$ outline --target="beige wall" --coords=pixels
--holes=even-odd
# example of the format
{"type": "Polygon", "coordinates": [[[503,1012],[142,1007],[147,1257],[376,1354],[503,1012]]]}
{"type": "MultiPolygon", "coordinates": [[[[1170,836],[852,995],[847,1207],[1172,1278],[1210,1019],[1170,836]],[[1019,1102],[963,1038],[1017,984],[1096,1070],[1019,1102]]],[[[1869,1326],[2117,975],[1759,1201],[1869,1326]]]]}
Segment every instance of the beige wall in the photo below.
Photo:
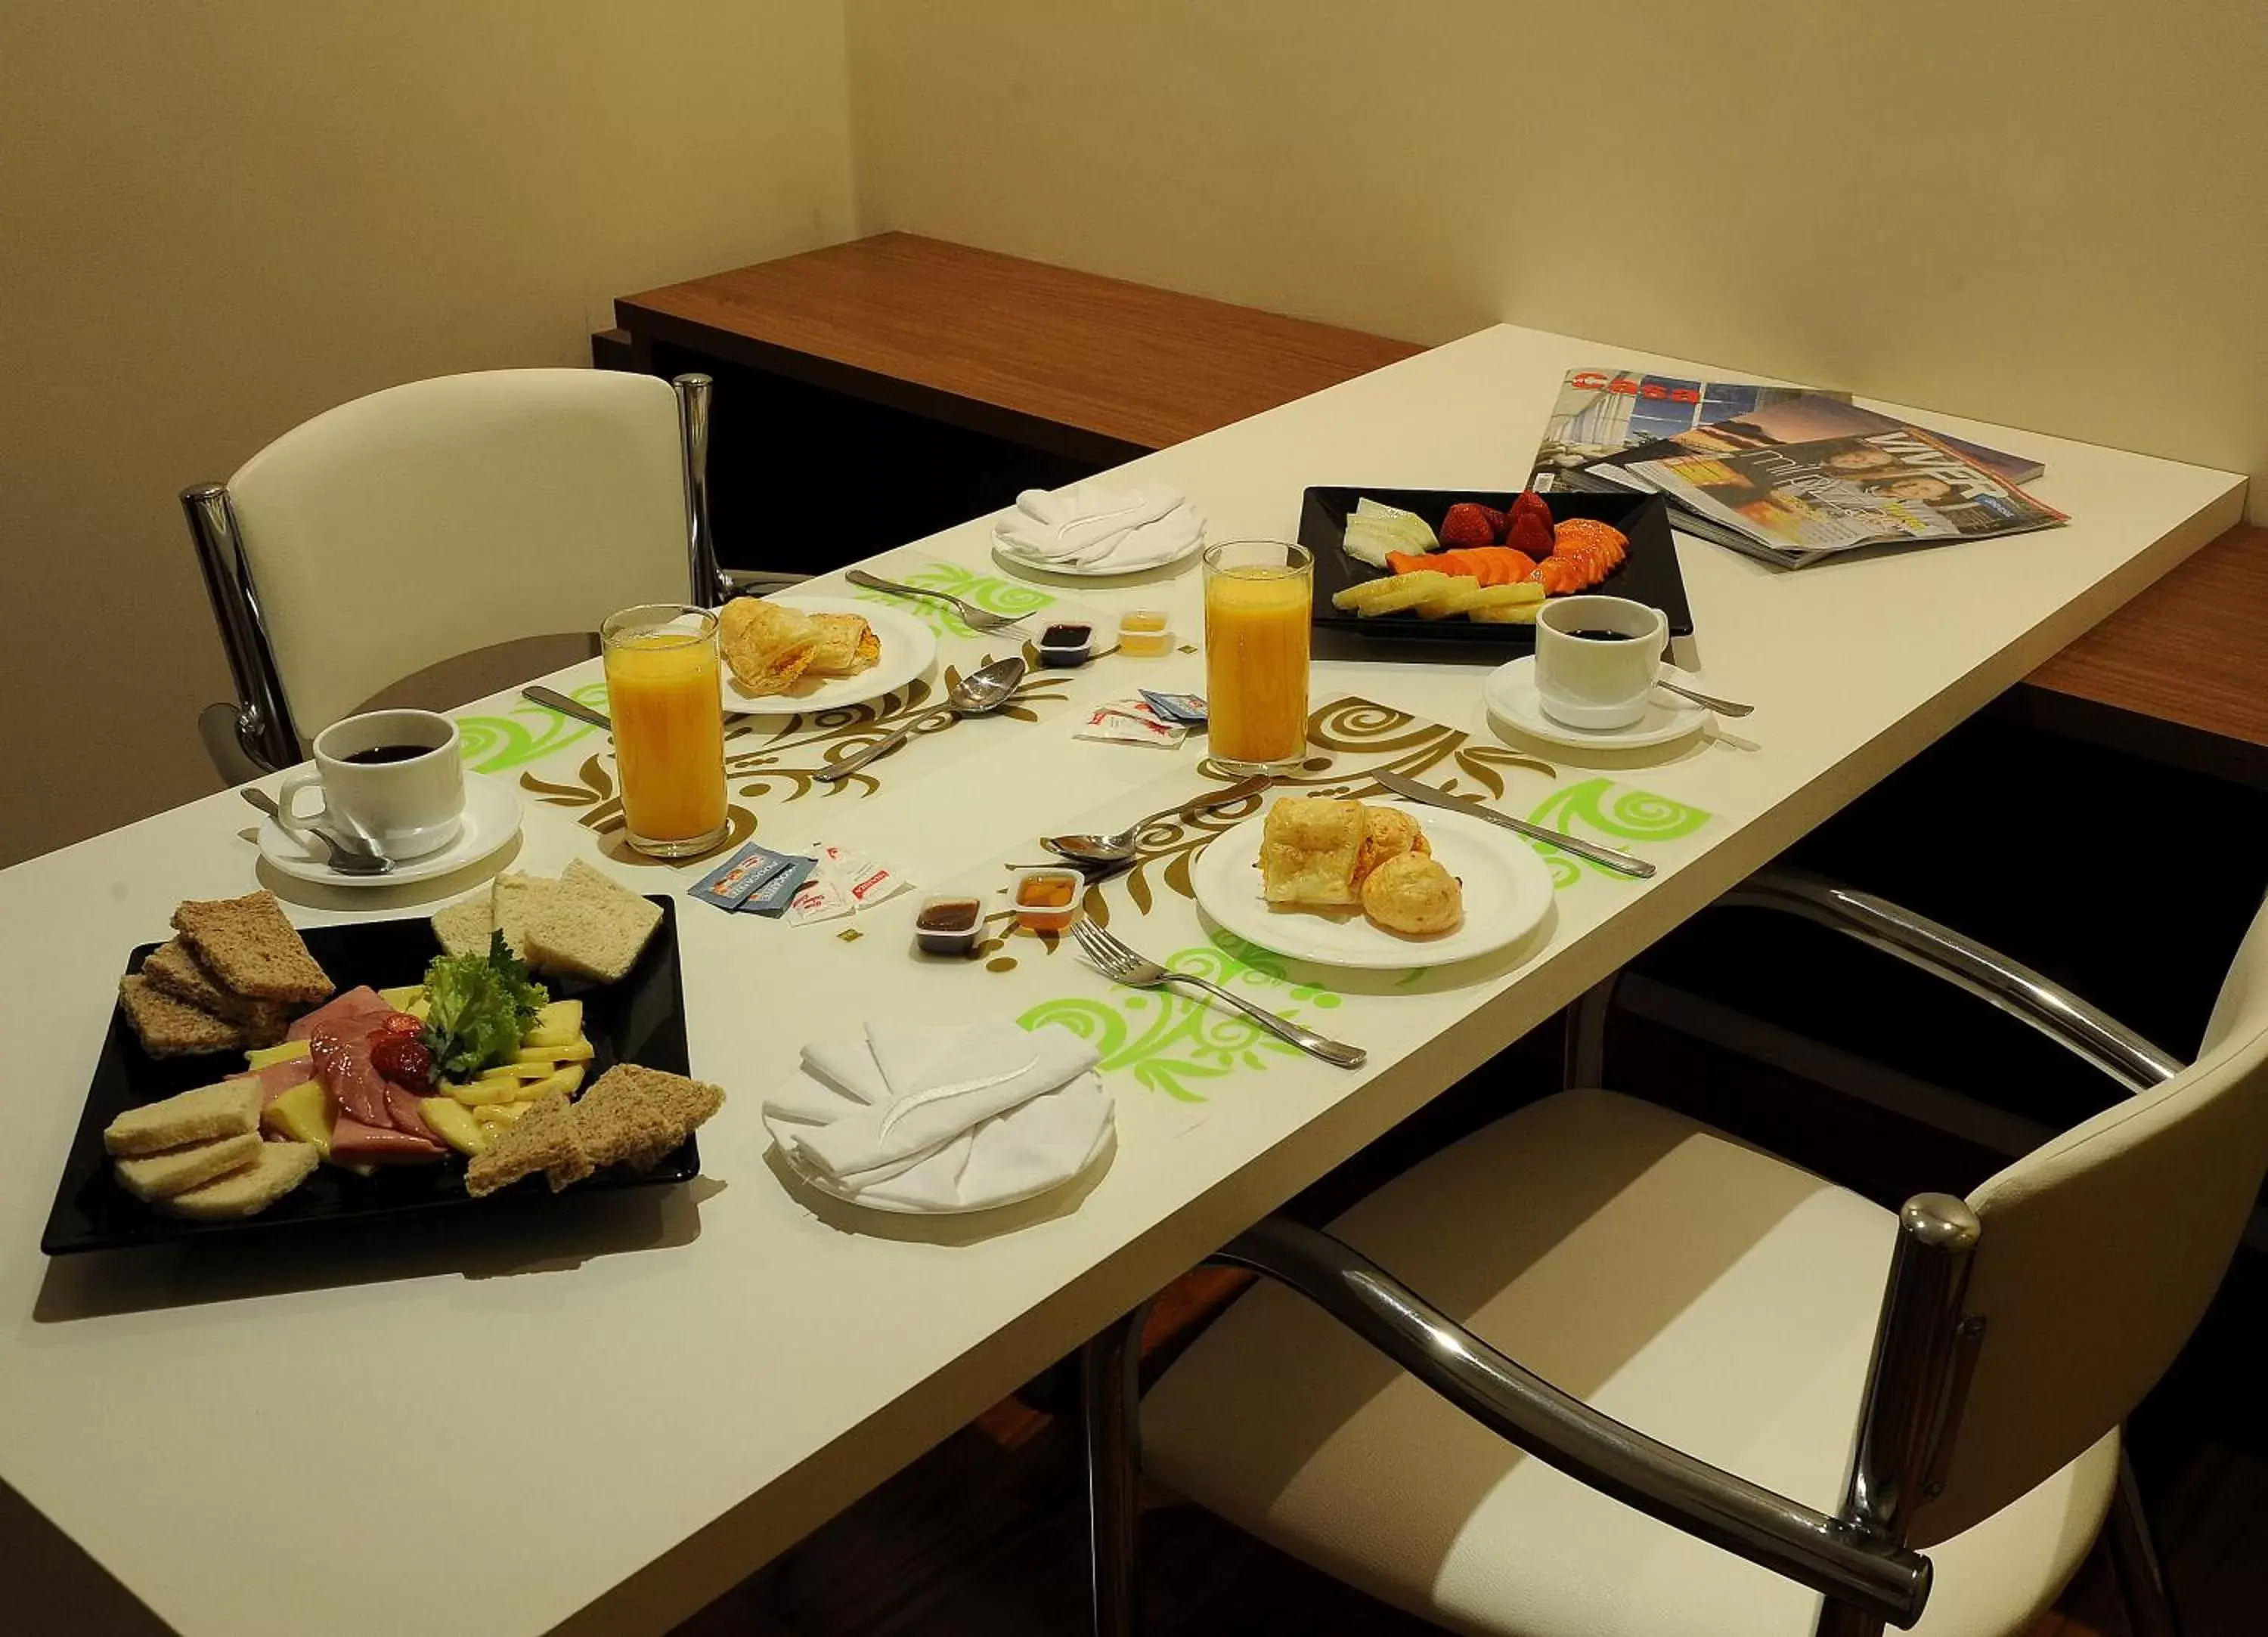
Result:
{"type": "MultiPolygon", "coordinates": [[[[1890,5],[1449,0],[850,0],[854,131],[863,229],[902,228],[1430,342],[1506,319],[2268,476],[2268,149],[2256,110],[2268,77],[2268,22],[2256,0],[2112,0],[2052,6],[1921,0],[1890,5]]],[[[2268,518],[2268,484],[2254,486],[2255,517],[2268,518]]]]}
{"type": "MultiPolygon", "coordinates": [[[[267,440],[331,404],[405,379],[472,368],[588,362],[587,332],[608,325],[613,295],[850,236],[852,210],[841,8],[821,0],[404,0],[360,6],[279,0],[127,4],[15,0],[0,48],[0,286],[8,337],[0,361],[0,591],[9,619],[0,653],[0,864],[139,816],[215,786],[192,729],[194,711],[228,686],[174,496],[188,482],[225,477],[267,440]]],[[[379,563],[372,600],[408,619],[433,587],[387,587],[379,563]]]]}

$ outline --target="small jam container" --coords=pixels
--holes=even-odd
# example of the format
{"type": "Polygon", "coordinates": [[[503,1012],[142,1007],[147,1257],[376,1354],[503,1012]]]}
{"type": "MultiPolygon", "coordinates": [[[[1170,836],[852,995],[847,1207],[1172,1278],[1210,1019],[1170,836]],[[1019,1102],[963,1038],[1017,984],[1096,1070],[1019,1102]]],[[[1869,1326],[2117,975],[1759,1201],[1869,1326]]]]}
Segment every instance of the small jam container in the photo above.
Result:
{"type": "Polygon", "coordinates": [[[1055,868],[1036,868],[1018,871],[1008,891],[1020,928],[1032,932],[1061,932],[1067,929],[1076,917],[1085,886],[1084,877],[1076,870],[1055,868]]]}
{"type": "Polygon", "coordinates": [[[916,943],[923,952],[935,955],[966,956],[974,945],[981,928],[983,906],[978,899],[966,895],[933,895],[922,901],[915,922],[916,943]]]}
{"type": "Polygon", "coordinates": [[[1076,668],[1087,663],[1094,647],[1092,626],[1082,623],[1063,623],[1046,626],[1038,646],[1040,664],[1047,668],[1076,668]]]}
{"type": "Polygon", "coordinates": [[[1118,650],[1123,656],[1145,657],[1162,657],[1171,651],[1172,635],[1165,612],[1152,610],[1130,610],[1121,616],[1118,629],[1118,650]]]}

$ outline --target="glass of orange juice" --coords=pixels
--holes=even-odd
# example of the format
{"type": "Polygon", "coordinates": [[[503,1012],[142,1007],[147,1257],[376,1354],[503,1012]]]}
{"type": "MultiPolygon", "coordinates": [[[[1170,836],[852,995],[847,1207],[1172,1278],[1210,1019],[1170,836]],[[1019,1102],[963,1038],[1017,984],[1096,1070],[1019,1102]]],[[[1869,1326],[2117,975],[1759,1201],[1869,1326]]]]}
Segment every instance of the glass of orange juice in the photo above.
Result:
{"type": "Polygon", "coordinates": [[[672,859],[703,853],[723,839],[727,827],[718,616],[711,610],[680,605],[649,605],[625,609],[607,618],[600,631],[627,838],[638,851],[672,859]]]}
{"type": "Polygon", "coordinates": [[[1211,760],[1226,769],[1241,774],[1291,772],[1305,758],[1313,565],[1309,551],[1295,543],[1240,540],[1212,545],[1203,554],[1209,748],[1211,760]]]}

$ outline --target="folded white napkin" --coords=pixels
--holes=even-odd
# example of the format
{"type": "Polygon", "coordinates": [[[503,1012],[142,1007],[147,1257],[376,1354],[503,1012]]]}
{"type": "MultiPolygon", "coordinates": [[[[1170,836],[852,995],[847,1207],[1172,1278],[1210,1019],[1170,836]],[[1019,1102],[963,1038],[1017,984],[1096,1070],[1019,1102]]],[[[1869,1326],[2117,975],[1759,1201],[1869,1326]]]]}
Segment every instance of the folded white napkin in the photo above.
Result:
{"type": "Polygon", "coordinates": [[[1098,1053],[1086,1042],[1059,1028],[1026,1031],[1004,1020],[940,1027],[869,1024],[863,1039],[816,1042],[804,1047],[800,1068],[764,1103],[762,1117],[791,1162],[825,1190],[882,1209],[966,1212],[1027,1198],[1072,1178],[1095,1159],[1112,1137],[1112,1103],[1094,1070],[1098,1053]]]}
{"type": "Polygon", "coordinates": [[[995,524],[995,540],[1026,555],[1091,571],[1130,571],[1170,561],[1202,538],[1204,521],[1179,490],[1157,483],[1123,490],[1088,481],[1054,491],[1027,490],[1020,495],[1015,506],[995,524]]]}

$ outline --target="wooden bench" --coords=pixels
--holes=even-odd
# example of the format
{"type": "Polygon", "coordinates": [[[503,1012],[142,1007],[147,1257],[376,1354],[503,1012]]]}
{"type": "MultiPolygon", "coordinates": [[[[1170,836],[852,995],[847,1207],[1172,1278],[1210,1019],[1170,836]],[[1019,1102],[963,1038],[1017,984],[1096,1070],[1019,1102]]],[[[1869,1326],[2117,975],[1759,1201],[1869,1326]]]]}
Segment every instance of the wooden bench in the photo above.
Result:
{"type": "MultiPolygon", "coordinates": [[[[792,540],[800,564],[826,567],[1003,505],[1021,487],[1062,483],[1239,420],[1422,351],[1410,343],[906,234],[887,233],[625,297],[615,302],[617,328],[593,338],[600,364],[665,374],[701,368],[721,376],[713,459],[718,539],[734,566],[781,567],[762,542],[792,540]]],[[[2223,537],[2043,666],[2005,703],[2049,728],[2268,786],[2268,532],[2243,526],[2223,537]]]]}

